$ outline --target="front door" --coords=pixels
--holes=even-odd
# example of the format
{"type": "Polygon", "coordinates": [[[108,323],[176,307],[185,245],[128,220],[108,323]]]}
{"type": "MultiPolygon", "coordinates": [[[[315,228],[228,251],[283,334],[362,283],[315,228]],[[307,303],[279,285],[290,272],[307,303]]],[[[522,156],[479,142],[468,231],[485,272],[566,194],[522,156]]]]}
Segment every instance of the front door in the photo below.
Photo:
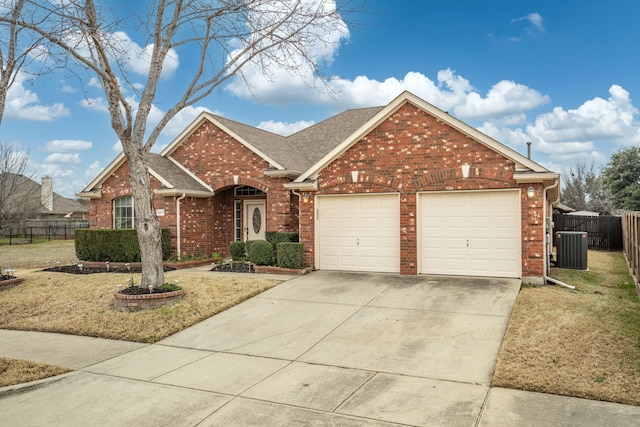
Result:
{"type": "Polygon", "coordinates": [[[266,200],[248,200],[243,202],[244,218],[244,240],[265,240],[266,218],[266,200]]]}

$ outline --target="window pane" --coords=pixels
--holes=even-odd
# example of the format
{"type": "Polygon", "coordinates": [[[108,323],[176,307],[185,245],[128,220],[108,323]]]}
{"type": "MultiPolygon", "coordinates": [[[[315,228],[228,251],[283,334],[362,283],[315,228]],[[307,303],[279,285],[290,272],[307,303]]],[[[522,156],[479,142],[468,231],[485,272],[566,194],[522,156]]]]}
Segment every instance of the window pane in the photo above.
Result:
{"type": "Polygon", "coordinates": [[[114,200],[114,228],[134,228],[134,221],[135,220],[132,196],[124,196],[114,200]]]}

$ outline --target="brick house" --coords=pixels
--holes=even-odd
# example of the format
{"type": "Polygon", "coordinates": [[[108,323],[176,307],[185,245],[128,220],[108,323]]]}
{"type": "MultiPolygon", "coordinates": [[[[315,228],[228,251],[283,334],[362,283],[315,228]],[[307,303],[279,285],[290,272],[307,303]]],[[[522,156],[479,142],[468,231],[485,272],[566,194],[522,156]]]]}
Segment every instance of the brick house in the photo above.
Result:
{"type": "MultiPolygon", "coordinates": [[[[216,253],[228,254],[230,241],[262,239],[265,231],[299,231],[307,263],[318,269],[504,277],[519,277],[534,283],[542,282],[548,262],[547,227],[560,191],[558,175],[406,91],[386,106],[348,110],[290,136],[284,137],[204,112],[159,154],[149,154],[148,163],[155,196],[153,202],[163,227],[171,229],[177,254],[216,253]]],[[[79,196],[91,198],[90,214],[91,227],[132,227],[134,218],[125,157],[121,153],[79,196]]]]}

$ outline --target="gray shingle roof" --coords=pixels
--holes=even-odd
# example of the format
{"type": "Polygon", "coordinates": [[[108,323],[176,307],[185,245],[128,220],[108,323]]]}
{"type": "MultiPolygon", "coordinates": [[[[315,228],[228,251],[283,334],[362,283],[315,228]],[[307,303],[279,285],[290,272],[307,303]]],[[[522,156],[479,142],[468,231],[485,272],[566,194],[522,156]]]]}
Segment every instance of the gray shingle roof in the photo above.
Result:
{"type": "Polygon", "coordinates": [[[309,127],[287,137],[279,135],[228,119],[215,115],[216,120],[264,154],[278,163],[287,170],[302,172],[314,164],[384,108],[384,107],[367,108],[348,110],[309,127]]]}
{"type": "Polygon", "coordinates": [[[169,159],[158,154],[150,153],[147,156],[147,160],[149,167],[171,185],[173,188],[187,191],[188,192],[192,191],[205,192],[209,191],[208,189],[169,159]]]}
{"type": "Polygon", "coordinates": [[[290,137],[286,137],[218,116],[214,116],[218,121],[230,130],[235,133],[258,150],[275,161],[287,170],[302,172],[308,168],[308,159],[300,151],[296,145],[291,142],[290,137]]]}
{"type": "Polygon", "coordinates": [[[321,159],[333,149],[381,111],[385,107],[372,107],[367,108],[348,110],[314,125],[300,131],[290,136],[289,138],[300,152],[304,153],[308,163],[304,171],[321,159]]]}
{"type": "Polygon", "coordinates": [[[5,173],[5,179],[10,179],[14,180],[11,186],[13,193],[9,195],[5,201],[4,209],[9,213],[18,210],[25,210],[25,199],[27,199],[29,208],[26,208],[32,213],[56,215],[66,215],[72,213],[88,213],[89,208],[75,200],[64,197],[54,192],[52,196],[53,208],[51,211],[42,205],[42,190],[40,184],[23,175],[9,173],[5,173]]]}

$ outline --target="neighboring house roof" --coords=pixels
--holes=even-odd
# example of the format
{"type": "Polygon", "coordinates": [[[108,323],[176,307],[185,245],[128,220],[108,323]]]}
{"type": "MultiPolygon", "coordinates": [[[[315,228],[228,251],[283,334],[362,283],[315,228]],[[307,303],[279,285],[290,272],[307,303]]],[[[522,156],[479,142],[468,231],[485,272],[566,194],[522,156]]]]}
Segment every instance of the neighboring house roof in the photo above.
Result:
{"type": "MultiPolygon", "coordinates": [[[[304,188],[314,181],[318,173],[406,103],[411,103],[473,139],[514,162],[516,171],[513,178],[522,184],[540,182],[549,187],[550,197],[558,197],[558,188],[552,184],[557,182],[559,175],[547,169],[530,159],[414,95],[408,92],[404,92],[386,106],[348,110],[287,137],[279,135],[209,113],[202,113],[158,155],[149,155],[148,160],[152,174],[167,188],[160,191],[164,194],[178,194],[181,188],[188,194],[205,197],[206,192],[212,195],[212,190],[196,176],[172,159],[171,154],[194,132],[205,122],[211,122],[269,163],[270,167],[265,173],[282,174],[294,179],[294,183],[288,188],[304,188]]],[[[101,185],[125,160],[122,153],[80,194],[85,197],[98,197],[101,185]]]]}
{"type": "Polygon", "coordinates": [[[597,212],[587,211],[573,211],[575,212],[571,212],[567,213],[567,215],[578,216],[586,216],[593,217],[601,215],[597,212]]]}
{"type": "Polygon", "coordinates": [[[555,205],[555,209],[560,212],[563,213],[575,212],[575,209],[561,203],[557,203],[559,204],[555,205]]]}
{"type": "Polygon", "coordinates": [[[34,207],[30,213],[38,214],[57,215],[68,215],[72,213],[89,213],[89,208],[75,200],[64,197],[52,191],[51,197],[52,205],[50,210],[43,203],[42,185],[23,175],[6,173],[11,176],[14,181],[14,192],[9,199],[9,206],[6,207],[7,211],[17,210],[24,211],[24,198],[31,200],[30,206],[34,207]]]}

